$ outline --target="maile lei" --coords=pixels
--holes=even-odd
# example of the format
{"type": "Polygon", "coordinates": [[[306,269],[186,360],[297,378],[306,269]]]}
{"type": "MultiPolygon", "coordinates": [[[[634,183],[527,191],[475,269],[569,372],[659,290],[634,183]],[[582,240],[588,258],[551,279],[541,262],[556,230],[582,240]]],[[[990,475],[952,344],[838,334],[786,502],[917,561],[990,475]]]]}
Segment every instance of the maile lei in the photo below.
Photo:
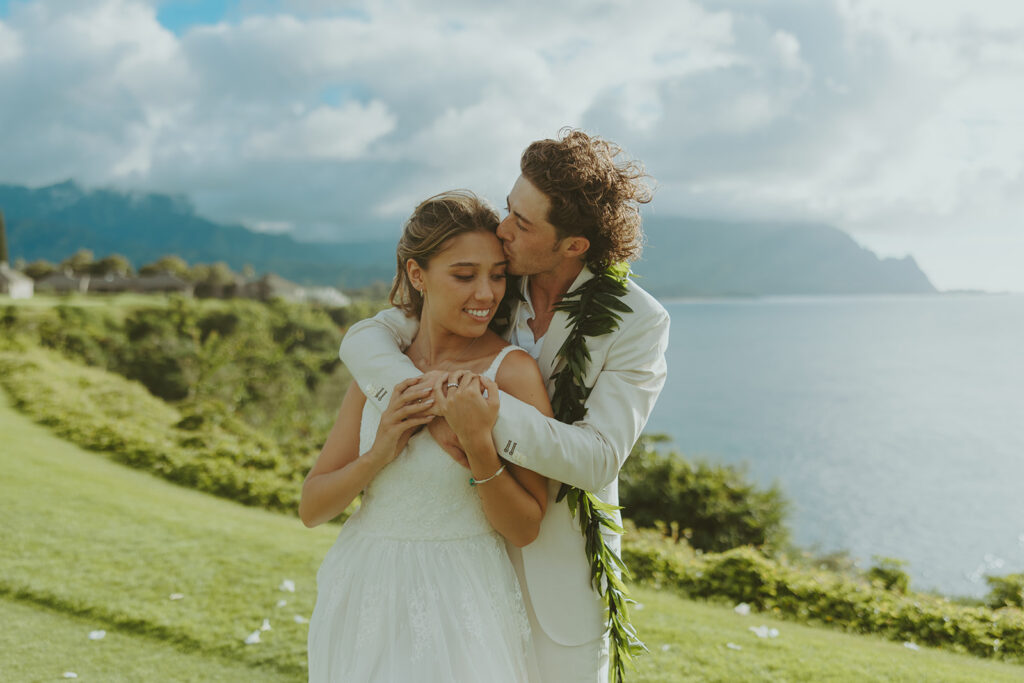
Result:
{"type": "MultiPolygon", "coordinates": [[[[586,416],[586,402],[592,389],[584,384],[584,379],[591,359],[585,338],[609,334],[618,328],[622,313],[629,313],[633,310],[620,299],[627,293],[627,278],[631,274],[628,263],[619,263],[595,272],[593,277],[574,290],[569,292],[555,305],[555,310],[567,312],[571,330],[556,355],[563,361],[562,368],[553,375],[555,387],[551,400],[555,418],[570,425],[586,416]]],[[[627,608],[628,590],[619,574],[630,576],[620,556],[606,543],[602,533],[605,529],[620,535],[624,531],[612,515],[620,507],[602,501],[593,493],[563,483],[556,501],[566,500],[572,514],[578,517],[591,570],[592,584],[606,602],[608,631],[610,640],[610,661],[615,683],[623,683],[625,663],[632,664],[634,656],[646,650],[630,621],[627,608]]],[[[500,323],[511,323],[510,312],[511,302],[506,298],[507,309],[499,312],[500,323]]],[[[513,285],[510,289],[517,295],[519,288],[513,285]]]]}

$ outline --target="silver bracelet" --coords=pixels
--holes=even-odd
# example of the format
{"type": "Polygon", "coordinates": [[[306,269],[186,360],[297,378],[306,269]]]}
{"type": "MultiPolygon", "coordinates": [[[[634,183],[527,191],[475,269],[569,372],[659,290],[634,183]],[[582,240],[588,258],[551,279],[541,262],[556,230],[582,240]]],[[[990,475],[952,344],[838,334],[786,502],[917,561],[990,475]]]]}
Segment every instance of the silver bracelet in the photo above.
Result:
{"type": "Polygon", "coordinates": [[[478,480],[471,477],[469,478],[469,482],[471,486],[475,486],[479,484],[483,484],[488,482],[497,477],[506,469],[506,466],[503,464],[494,474],[489,477],[485,479],[478,480]]]}

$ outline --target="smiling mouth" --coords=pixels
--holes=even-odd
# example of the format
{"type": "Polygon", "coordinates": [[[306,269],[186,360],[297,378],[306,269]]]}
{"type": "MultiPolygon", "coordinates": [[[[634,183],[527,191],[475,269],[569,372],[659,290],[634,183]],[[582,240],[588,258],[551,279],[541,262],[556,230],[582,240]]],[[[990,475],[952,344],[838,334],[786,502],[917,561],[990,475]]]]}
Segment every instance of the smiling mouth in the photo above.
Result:
{"type": "Polygon", "coordinates": [[[490,316],[491,310],[493,310],[489,308],[479,309],[464,309],[467,314],[474,318],[481,320],[487,320],[490,316]]]}

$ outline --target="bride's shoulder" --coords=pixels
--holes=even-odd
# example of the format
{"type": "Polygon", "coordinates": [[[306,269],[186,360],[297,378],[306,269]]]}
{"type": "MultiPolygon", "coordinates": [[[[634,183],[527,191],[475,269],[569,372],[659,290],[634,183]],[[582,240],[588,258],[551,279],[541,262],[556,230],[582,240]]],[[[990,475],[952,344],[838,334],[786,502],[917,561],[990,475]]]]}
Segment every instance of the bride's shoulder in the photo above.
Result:
{"type": "Polygon", "coordinates": [[[495,381],[501,390],[526,402],[533,404],[545,414],[550,414],[550,406],[548,402],[547,391],[539,368],[535,360],[522,348],[515,346],[510,346],[504,352],[505,356],[497,370],[495,381]]]}
{"type": "Polygon", "coordinates": [[[499,351],[500,358],[495,379],[500,385],[503,374],[522,372],[532,369],[540,376],[539,369],[536,362],[524,348],[508,344],[499,351]]]}

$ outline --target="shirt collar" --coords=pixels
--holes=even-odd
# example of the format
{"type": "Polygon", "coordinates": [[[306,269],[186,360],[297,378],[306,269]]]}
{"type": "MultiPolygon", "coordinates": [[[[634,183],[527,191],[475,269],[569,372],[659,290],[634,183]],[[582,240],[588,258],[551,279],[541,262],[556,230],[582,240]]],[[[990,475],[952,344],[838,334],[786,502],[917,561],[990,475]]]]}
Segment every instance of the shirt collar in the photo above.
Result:
{"type": "Polygon", "coordinates": [[[527,319],[535,317],[535,311],[529,291],[528,280],[528,276],[522,278],[521,286],[522,302],[521,317],[524,313],[527,319]]]}

